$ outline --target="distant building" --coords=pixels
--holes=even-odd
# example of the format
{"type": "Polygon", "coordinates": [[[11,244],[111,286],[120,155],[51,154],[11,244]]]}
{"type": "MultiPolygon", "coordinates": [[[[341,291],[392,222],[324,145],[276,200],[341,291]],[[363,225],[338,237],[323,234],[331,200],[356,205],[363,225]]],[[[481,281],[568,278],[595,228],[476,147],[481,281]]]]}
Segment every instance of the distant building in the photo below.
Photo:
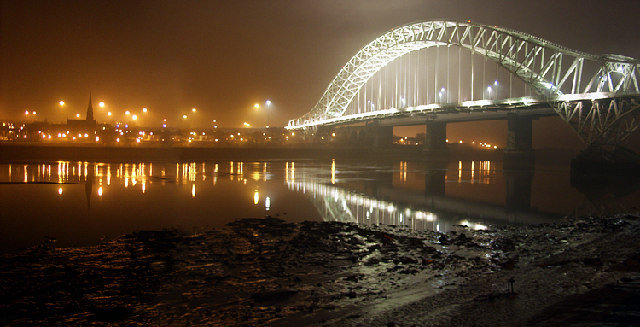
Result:
{"type": "Polygon", "coordinates": [[[96,121],[93,115],[93,110],[91,96],[90,97],[85,120],[79,120],[67,119],[67,127],[70,132],[77,133],[87,133],[91,132],[93,134],[95,133],[97,125],[96,121]]]}

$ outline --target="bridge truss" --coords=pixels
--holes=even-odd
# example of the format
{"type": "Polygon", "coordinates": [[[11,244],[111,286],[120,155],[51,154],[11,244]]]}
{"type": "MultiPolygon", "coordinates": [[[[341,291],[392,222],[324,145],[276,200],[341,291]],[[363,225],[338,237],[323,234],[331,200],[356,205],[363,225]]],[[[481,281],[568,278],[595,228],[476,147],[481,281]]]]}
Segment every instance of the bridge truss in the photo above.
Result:
{"type": "MultiPolygon", "coordinates": [[[[428,114],[457,111],[481,111],[492,108],[525,110],[530,107],[544,105],[554,109],[578,134],[587,143],[619,143],[637,128],[637,112],[640,107],[639,62],[633,58],[617,55],[593,55],[567,48],[528,34],[504,28],[467,22],[429,21],[398,27],[370,42],[348,61],[334,78],[312,110],[298,119],[289,121],[288,129],[302,129],[413,114],[428,114]],[[440,68],[440,52],[425,60],[432,65],[433,98],[427,103],[409,102],[407,90],[398,90],[398,80],[394,86],[384,85],[396,90],[389,101],[377,102],[363,98],[364,105],[360,104],[361,95],[368,90],[367,84],[378,73],[384,77],[384,71],[389,64],[410,53],[429,48],[446,49],[447,53],[441,60],[449,66],[451,46],[469,52],[467,70],[463,69],[462,54],[457,55],[458,67],[454,72],[457,77],[457,98],[447,94],[443,97],[443,92],[448,92],[452,78],[449,69],[445,72],[440,68]],[[514,98],[511,91],[508,96],[489,98],[475,86],[480,78],[473,59],[479,56],[494,63],[527,86],[531,92],[514,98]],[[439,97],[435,94],[443,84],[439,97]]],[[[423,86],[416,79],[414,97],[429,98],[428,93],[419,94],[423,86]]],[[[417,71],[424,62],[418,59],[412,69],[417,71]]],[[[383,83],[379,83],[378,101],[381,97],[383,83]]],[[[376,88],[372,87],[370,93],[374,93],[376,88]]]]}

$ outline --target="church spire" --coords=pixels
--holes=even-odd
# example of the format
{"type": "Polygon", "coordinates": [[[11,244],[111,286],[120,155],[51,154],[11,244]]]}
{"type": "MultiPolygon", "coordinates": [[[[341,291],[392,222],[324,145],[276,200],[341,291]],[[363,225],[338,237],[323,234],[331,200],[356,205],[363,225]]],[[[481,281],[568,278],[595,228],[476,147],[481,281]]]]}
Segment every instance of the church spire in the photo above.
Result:
{"type": "Polygon", "coordinates": [[[93,115],[93,110],[92,105],[91,94],[90,92],[90,97],[88,106],[87,110],[86,119],[88,121],[92,121],[94,120],[93,115]]]}

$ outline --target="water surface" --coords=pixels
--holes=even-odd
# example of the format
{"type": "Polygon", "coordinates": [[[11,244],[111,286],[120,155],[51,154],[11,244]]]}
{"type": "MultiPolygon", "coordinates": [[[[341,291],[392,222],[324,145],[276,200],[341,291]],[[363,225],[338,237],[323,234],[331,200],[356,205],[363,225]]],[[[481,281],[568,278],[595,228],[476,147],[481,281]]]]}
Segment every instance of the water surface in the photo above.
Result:
{"type": "Polygon", "coordinates": [[[196,231],[222,226],[238,218],[272,216],[294,222],[304,220],[356,222],[362,224],[384,224],[403,225],[409,228],[446,231],[465,225],[475,229],[483,229],[489,224],[533,224],[553,221],[564,215],[606,214],[631,210],[640,202],[640,194],[635,187],[595,187],[585,191],[571,185],[568,164],[537,164],[533,167],[506,165],[501,161],[467,160],[437,164],[414,161],[392,161],[364,164],[358,161],[321,160],[225,161],[187,162],[131,162],[114,163],[58,161],[52,162],[0,164],[0,248],[4,250],[40,244],[46,236],[56,238],[58,246],[81,246],[94,244],[135,230],[173,228],[189,231],[196,231]]]}

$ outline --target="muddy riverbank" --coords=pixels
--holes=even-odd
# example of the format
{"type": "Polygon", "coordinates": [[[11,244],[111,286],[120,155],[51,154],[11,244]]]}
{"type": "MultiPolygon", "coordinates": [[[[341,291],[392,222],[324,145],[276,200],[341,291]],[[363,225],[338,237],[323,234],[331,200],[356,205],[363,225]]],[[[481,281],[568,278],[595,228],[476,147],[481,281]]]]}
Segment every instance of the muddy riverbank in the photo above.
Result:
{"type": "Polygon", "coordinates": [[[459,325],[566,325],[571,322],[586,321],[623,323],[639,313],[638,308],[619,298],[637,299],[640,279],[640,247],[635,240],[640,230],[640,215],[628,214],[612,217],[565,219],[555,224],[491,227],[486,230],[470,230],[465,225],[448,234],[412,231],[402,226],[374,226],[321,222],[287,223],[278,219],[245,219],[236,221],[221,229],[190,233],[173,230],[139,231],[91,247],[75,248],[57,248],[52,238],[33,248],[2,254],[0,266],[0,325],[7,325],[252,325],[436,326],[459,325]]]}

